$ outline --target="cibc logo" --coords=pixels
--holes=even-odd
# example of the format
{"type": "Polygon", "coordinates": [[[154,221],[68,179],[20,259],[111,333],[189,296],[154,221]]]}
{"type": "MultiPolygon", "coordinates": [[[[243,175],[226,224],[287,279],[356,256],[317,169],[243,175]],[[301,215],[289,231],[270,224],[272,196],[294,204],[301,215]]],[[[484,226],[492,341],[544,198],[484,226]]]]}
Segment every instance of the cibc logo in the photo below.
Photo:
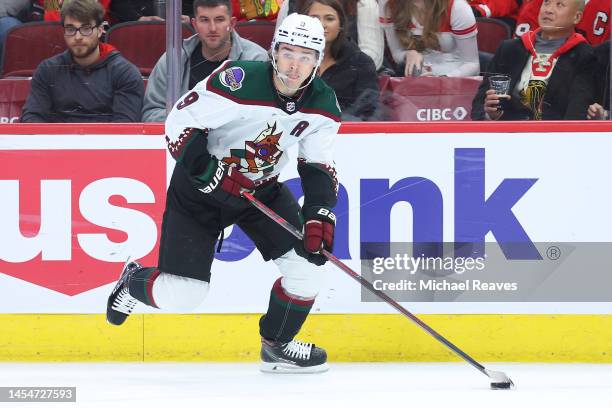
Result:
{"type": "Polygon", "coordinates": [[[0,272],[69,295],[75,295],[116,280],[122,263],[128,255],[153,265],[157,263],[157,244],[165,200],[166,178],[166,157],[164,150],[30,150],[16,151],[0,151],[2,166],[0,185],[0,272]]]}
{"type": "Polygon", "coordinates": [[[436,108],[429,108],[419,109],[416,114],[418,121],[442,121],[459,120],[463,120],[468,116],[468,111],[464,107],[460,106],[454,109],[450,108],[446,108],[442,109],[436,108]]]}

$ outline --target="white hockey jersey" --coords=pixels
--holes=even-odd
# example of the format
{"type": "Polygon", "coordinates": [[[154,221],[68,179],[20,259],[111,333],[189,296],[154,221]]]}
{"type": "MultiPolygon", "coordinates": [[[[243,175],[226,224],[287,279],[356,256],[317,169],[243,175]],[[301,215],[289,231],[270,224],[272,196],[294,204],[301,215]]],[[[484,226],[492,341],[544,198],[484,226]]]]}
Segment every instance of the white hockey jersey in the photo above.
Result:
{"type": "Polygon", "coordinates": [[[270,62],[228,61],[179,100],[167,118],[165,126],[166,138],[170,152],[179,163],[186,154],[205,156],[209,154],[237,168],[246,176],[257,182],[262,182],[278,175],[288,160],[286,150],[294,144],[299,144],[298,160],[303,164],[309,164],[329,174],[337,188],[333,159],[334,140],[340,125],[340,110],[333,90],[317,76],[299,100],[285,100],[278,95],[272,81],[272,68],[270,62]],[[190,143],[200,129],[207,132],[205,149],[200,143],[190,143]]]}

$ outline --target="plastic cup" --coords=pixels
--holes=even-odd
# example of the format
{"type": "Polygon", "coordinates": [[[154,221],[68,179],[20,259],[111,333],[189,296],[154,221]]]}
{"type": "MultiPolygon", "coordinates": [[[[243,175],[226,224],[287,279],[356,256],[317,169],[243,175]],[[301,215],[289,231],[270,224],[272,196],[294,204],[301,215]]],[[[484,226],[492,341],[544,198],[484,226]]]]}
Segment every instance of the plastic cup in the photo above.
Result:
{"type": "MultiPolygon", "coordinates": [[[[494,90],[496,95],[502,96],[506,96],[509,94],[510,82],[510,77],[507,75],[494,75],[489,77],[490,87],[494,90]]],[[[500,104],[499,102],[498,110],[503,110],[505,102],[506,102],[507,98],[502,98],[504,99],[500,99],[500,104]]]]}
{"type": "Polygon", "coordinates": [[[507,95],[509,91],[510,83],[510,77],[507,75],[496,75],[489,77],[490,85],[497,95],[507,95]]]}

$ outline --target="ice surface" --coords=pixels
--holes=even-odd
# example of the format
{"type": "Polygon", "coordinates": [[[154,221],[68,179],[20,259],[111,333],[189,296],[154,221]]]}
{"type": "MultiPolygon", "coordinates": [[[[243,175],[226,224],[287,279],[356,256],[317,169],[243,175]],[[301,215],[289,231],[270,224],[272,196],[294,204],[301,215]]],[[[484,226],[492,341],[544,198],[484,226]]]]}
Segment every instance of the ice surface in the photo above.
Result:
{"type": "MultiPolygon", "coordinates": [[[[77,386],[77,407],[133,408],[234,407],[269,407],[282,406],[319,408],[328,406],[341,407],[500,407],[524,408],[537,407],[612,407],[612,365],[578,364],[538,364],[506,363],[484,364],[489,369],[503,371],[515,382],[516,388],[510,391],[489,389],[489,379],[469,365],[462,363],[331,363],[331,370],[324,374],[296,375],[276,375],[259,373],[257,364],[247,363],[37,363],[1,363],[0,368],[0,386],[77,386]]],[[[57,407],[68,408],[75,403],[19,403],[11,406],[57,407]]]]}

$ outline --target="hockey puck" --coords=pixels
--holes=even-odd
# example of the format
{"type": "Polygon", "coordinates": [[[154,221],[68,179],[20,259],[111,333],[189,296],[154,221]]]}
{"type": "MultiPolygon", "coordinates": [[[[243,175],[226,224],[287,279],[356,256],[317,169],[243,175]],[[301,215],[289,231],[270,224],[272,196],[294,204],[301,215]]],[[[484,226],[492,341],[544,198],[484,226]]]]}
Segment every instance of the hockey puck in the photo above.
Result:
{"type": "Polygon", "coordinates": [[[511,382],[493,382],[490,384],[490,388],[495,390],[496,389],[510,389],[513,385],[514,384],[510,381],[511,382]]]}
{"type": "Polygon", "coordinates": [[[499,389],[511,389],[514,385],[513,381],[503,372],[495,371],[485,369],[485,374],[488,375],[491,381],[490,384],[490,388],[494,390],[499,389]]]}

